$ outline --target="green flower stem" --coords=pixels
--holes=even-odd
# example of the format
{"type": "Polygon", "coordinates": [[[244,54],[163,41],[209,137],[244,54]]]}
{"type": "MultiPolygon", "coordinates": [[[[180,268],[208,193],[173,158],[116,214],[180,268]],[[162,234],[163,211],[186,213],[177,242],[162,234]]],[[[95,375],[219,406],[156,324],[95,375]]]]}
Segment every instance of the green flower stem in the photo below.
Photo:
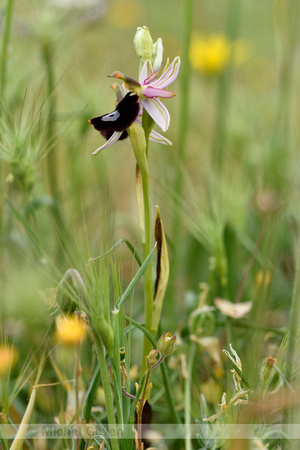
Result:
{"type": "MultiPolygon", "coordinates": [[[[192,28],[193,6],[193,0],[185,0],[184,5],[184,12],[183,10],[184,17],[183,22],[184,26],[183,35],[183,49],[181,73],[181,95],[180,118],[179,122],[180,126],[179,131],[178,152],[179,162],[177,169],[175,189],[178,197],[181,196],[183,176],[182,165],[184,163],[185,157],[186,138],[188,129],[189,119],[189,98],[190,76],[189,52],[192,28]]],[[[180,208],[178,204],[175,211],[173,236],[175,241],[178,235],[178,230],[180,230],[180,208]]],[[[174,250],[176,250],[176,246],[174,246],[174,250]]]]}
{"type": "Polygon", "coordinates": [[[6,17],[2,44],[1,57],[2,64],[1,65],[1,81],[0,79],[1,87],[1,100],[3,100],[4,90],[5,92],[6,78],[6,70],[7,64],[6,66],[7,58],[7,50],[9,42],[12,14],[13,4],[13,0],[7,0],[6,11],[6,17]]]}
{"type": "MultiPolygon", "coordinates": [[[[216,128],[212,145],[212,166],[215,169],[217,177],[221,176],[224,156],[223,154],[226,143],[227,120],[229,107],[230,91],[230,86],[232,70],[232,64],[229,64],[224,73],[220,76],[218,88],[217,112],[216,128]]],[[[237,39],[240,17],[241,0],[230,0],[228,8],[226,30],[230,42],[233,42],[237,39]]]]}
{"type": "Polygon", "coordinates": [[[142,407],[138,409],[137,419],[138,431],[138,450],[143,450],[142,437],[142,420],[143,406],[145,401],[145,397],[147,389],[150,379],[151,370],[149,368],[147,371],[145,383],[144,383],[142,395],[141,400],[142,407]]]}
{"type": "Polygon", "coordinates": [[[195,358],[197,354],[198,344],[192,342],[191,344],[188,355],[187,370],[185,374],[184,400],[185,422],[186,429],[185,446],[185,450],[192,450],[192,435],[190,427],[191,419],[191,400],[192,392],[191,394],[192,386],[192,375],[195,358]]]}
{"type": "MultiPolygon", "coordinates": [[[[151,251],[151,224],[150,203],[149,180],[149,175],[148,171],[144,171],[146,172],[141,172],[142,180],[143,195],[144,207],[144,227],[143,225],[145,239],[143,243],[143,247],[144,259],[148,256],[151,251]]],[[[152,331],[153,293],[152,265],[152,264],[150,260],[149,265],[145,272],[144,277],[144,288],[145,310],[145,327],[148,331],[152,331]]],[[[142,374],[146,368],[145,358],[153,348],[149,340],[144,338],[143,356],[142,363],[142,374]]]]}
{"type": "MultiPolygon", "coordinates": [[[[189,98],[190,76],[190,72],[189,51],[191,38],[193,9],[193,0],[185,0],[183,14],[184,15],[183,22],[183,42],[181,74],[181,84],[180,88],[181,100],[179,126],[178,151],[178,162],[176,172],[175,190],[177,198],[181,198],[183,179],[183,173],[182,166],[185,160],[186,137],[187,135],[189,120],[189,98]]],[[[174,292],[176,285],[174,282],[178,275],[179,266],[180,260],[178,256],[180,252],[179,240],[178,237],[180,233],[181,225],[181,213],[182,209],[177,201],[174,207],[174,215],[172,235],[174,244],[173,249],[173,255],[170,276],[171,277],[168,290],[168,308],[171,312],[174,306],[173,299],[175,299],[174,292]]]]}
{"type": "MultiPolygon", "coordinates": [[[[9,42],[12,14],[13,4],[13,0],[7,0],[6,9],[6,13],[3,36],[1,54],[1,66],[0,71],[1,69],[0,78],[0,95],[1,101],[2,103],[5,95],[6,80],[7,54],[7,50],[9,42]]],[[[1,185],[0,198],[1,196],[0,205],[0,230],[2,231],[4,221],[3,220],[4,198],[4,189],[1,185]]],[[[3,164],[1,164],[1,178],[4,179],[4,171],[3,164]]],[[[0,108],[0,117],[2,114],[2,108],[0,108]]],[[[0,243],[2,244],[1,239],[0,243]]]]}
{"type": "Polygon", "coordinates": [[[52,50],[49,44],[45,43],[42,47],[42,57],[46,68],[47,78],[47,86],[49,106],[48,113],[47,133],[48,149],[47,160],[46,158],[48,179],[50,192],[54,199],[57,199],[58,194],[56,174],[57,174],[57,166],[56,155],[55,150],[52,145],[55,132],[55,112],[56,104],[54,94],[55,82],[52,50]]]}
{"type": "Polygon", "coordinates": [[[105,354],[104,345],[102,341],[99,337],[97,333],[93,333],[94,343],[99,363],[102,382],[102,384],[105,396],[106,408],[107,416],[108,420],[109,428],[113,437],[111,440],[111,446],[113,450],[118,450],[119,446],[118,439],[116,439],[117,434],[117,430],[114,412],[113,400],[111,390],[109,378],[108,371],[105,358],[105,354]]]}
{"type": "Polygon", "coordinates": [[[142,407],[138,409],[138,415],[137,413],[138,418],[137,423],[138,421],[138,450],[143,450],[142,437],[142,417],[144,404],[147,399],[146,398],[148,385],[150,381],[150,377],[152,370],[163,362],[164,358],[165,357],[161,357],[155,364],[147,369],[146,376],[144,384],[141,398],[139,399],[141,403],[142,407]]]}
{"type": "Polygon", "coordinates": [[[178,424],[181,424],[182,422],[176,409],[175,400],[175,395],[171,392],[170,383],[170,378],[168,372],[168,368],[165,362],[164,361],[161,365],[162,378],[163,380],[167,401],[169,405],[171,415],[173,416],[173,420],[178,424]]]}
{"type": "MultiPolygon", "coordinates": [[[[286,362],[285,373],[285,377],[288,384],[292,383],[293,374],[294,370],[296,348],[298,333],[300,318],[300,245],[299,242],[296,249],[297,255],[297,267],[296,272],[294,289],[291,308],[290,319],[290,326],[287,344],[286,362]]],[[[285,423],[291,423],[291,411],[287,411],[285,415],[285,423]]]]}
{"type": "MultiPolygon", "coordinates": [[[[129,130],[129,134],[132,146],[140,172],[142,181],[143,213],[140,217],[141,222],[140,224],[143,252],[144,260],[147,258],[151,251],[151,221],[150,198],[149,177],[148,158],[149,136],[154,123],[150,116],[145,112],[142,119],[143,128],[134,123],[129,130]]],[[[151,265],[151,260],[144,274],[144,293],[145,315],[145,328],[152,333],[153,294],[152,264],[151,265]]],[[[151,343],[146,339],[144,339],[144,346],[141,367],[142,365],[142,373],[146,371],[146,365],[145,358],[152,349],[151,343]]]]}

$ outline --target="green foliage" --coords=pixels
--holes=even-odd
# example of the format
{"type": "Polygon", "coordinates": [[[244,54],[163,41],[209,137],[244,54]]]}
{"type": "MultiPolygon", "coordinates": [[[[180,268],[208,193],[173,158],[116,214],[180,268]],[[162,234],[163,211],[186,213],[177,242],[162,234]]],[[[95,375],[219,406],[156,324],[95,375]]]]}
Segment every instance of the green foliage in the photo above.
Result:
{"type": "MultiPolygon", "coordinates": [[[[12,445],[15,424],[23,422],[36,379],[40,378],[34,405],[30,404],[30,424],[65,424],[68,431],[79,424],[83,431],[80,443],[67,436],[46,440],[46,448],[107,448],[129,450],[135,448],[136,410],[143,419],[143,403],[147,397],[152,416],[151,428],[161,434],[161,440],[169,449],[228,449],[231,444],[218,427],[243,423],[251,426],[258,442],[243,441],[244,448],[298,448],[285,425],[299,420],[299,231],[300,227],[299,192],[299,60],[298,56],[300,5],[298,0],[257,2],[234,0],[215,2],[183,0],[107,1],[6,0],[1,8],[0,123],[0,443],[5,450],[12,445]],[[137,27],[145,25],[135,43],[138,55],[151,45],[152,58],[160,61],[164,45],[164,59],[180,55],[182,63],[178,79],[173,86],[178,98],[162,100],[170,112],[171,124],[164,136],[174,143],[171,148],[147,141],[151,130],[157,126],[144,110],[142,127],[135,122],[131,134],[135,155],[127,138],[94,157],[92,153],[105,139],[89,127],[88,119],[115,109],[115,94],[106,75],[119,70],[137,80],[140,62],[132,44],[137,27]],[[154,267],[157,253],[154,234],[155,205],[159,205],[165,236],[164,243],[170,265],[163,280],[162,307],[157,314],[158,330],[151,328],[153,316],[154,267]],[[60,331],[57,321],[63,317],[78,319],[79,326],[60,331]],[[107,424],[119,435],[119,439],[109,439],[107,424]],[[143,31],[150,29],[152,38],[145,45],[143,31]],[[190,47],[200,38],[201,45],[195,54],[190,47]],[[203,42],[219,42],[208,52],[203,42]],[[95,427],[95,436],[87,435],[85,426],[95,427]],[[141,172],[135,180],[136,154],[141,172]],[[145,358],[159,344],[165,360],[155,351],[145,358]],[[168,423],[174,427],[164,441],[168,423]],[[274,433],[273,424],[282,426],[274,433]],[[245,304],[252,307],[243,313],[245,304]]],[[[34,448],[34,440],[22,433],[22,448],[34,448]]]]}

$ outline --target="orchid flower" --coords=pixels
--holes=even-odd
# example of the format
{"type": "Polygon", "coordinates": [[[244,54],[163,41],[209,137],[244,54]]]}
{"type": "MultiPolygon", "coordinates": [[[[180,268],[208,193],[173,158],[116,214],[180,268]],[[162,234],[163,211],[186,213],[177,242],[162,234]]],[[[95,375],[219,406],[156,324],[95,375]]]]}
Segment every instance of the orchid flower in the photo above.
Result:
{"type": "Polygon", "coordinates": [[[115,72],[109,76],[122,80],[126,88],[134,92],[138,95],[141,104],[152,118],[160,127],[164,132],[168,129],[170,122],[170,116],[168,110],[158,98],[170,98],[176,95],[173,92],[163,89],[172,83],[177,77],[180,65],[180,58],[176,57],[163,73],[158,78],[158,72],[154,72],[150,61],[145,62],[140,73],[139,82],[122,74],[121,72],[115,72]]]}
{"type": "MultiPolygon", "coordinates": [[[[117,98],[117,104],[116,109],[112,112],[89,120],[89,123],[107,139],[106,143],[94,151],[93,155],[97,154],[102,150],[111,146],[119,140],[122,140],[128,137],[127,129],[136,121],[142,127],[142,123],[138,116],[142,115],[142,110],[138,101],[138,97],[133,91],[127,91],[124,85],[122,87],[122,91],[117,85],[112,85],[112,88],[116,90],[117,98]]],[[[173,145],[170,141],[152,129],[149,138],[151,141],[167,145],[173,145]]]]}

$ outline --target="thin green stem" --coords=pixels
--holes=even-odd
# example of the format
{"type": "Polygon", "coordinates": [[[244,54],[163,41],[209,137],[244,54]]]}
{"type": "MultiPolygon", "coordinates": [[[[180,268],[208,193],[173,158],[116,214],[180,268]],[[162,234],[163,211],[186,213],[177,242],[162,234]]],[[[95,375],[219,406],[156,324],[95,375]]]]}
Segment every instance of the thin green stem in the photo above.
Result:
{"type": "MultiPolygon", "coordinates": [[[[144,258],[145,260],[151,251],[151,224],[150,203],[149,180],[149,175],[148,171],[141,172],[142,180],[143,197],[144,207],[144,223],[145,239],[143,243],[143,248],[144,258]]],[[[145,328],[151,332],[152,322],[153,297],[152,265],[150,261],[149,265],[144,274],[144,288],[145,310],[145,328]]],[[[146,368],[145,356],[152,350],[151,343],[146,339],[144,339],[144,343],[142,365],[142,373],[146,368]]]]}
{"type": "Polygon", "coordinates": [[[165,357],[161,357],[155,364],[147,369],[145,381],[143,387],[142,395],[140,399],[138,401],[142,402],[141,403],[141,404],[138,408],[138,414],[137,412],[138,420],[138,450],[143,450],[142,437],[142,417],[144,404],[146,400],[147,391],[148,385],[150,381],[150,377],[152,370],[162,363],[165,357]]]}
{"type": "MultiPolygon", "coordinates": [[[[230,91],[230,84],[231,78],[232,66],[230,63],[224,73],[220,76],[219,81],[218,89],[217,112],[216,129],[214,133],[214,139],[212,145],[212,159],[213,157],[212,165],[216,172],[216,176],[220,176],[222,172],[223,161],[224,157],[224,151],[226,140],[227,119],[228,115],[230,91]]],[[[240,14],[239,12],[241,5],[241,0],[230,0],[228,9],[226,31],[231,43],[236,39],[238,34],[239,18],[240,14]]]]}
{"type": "MultiPolygon", "coordinates": [[[[174,395],[172,394],[168,376],[168,368],[164,360],[161,365],[162,376],[166,395],[167,401],[169,405],[170,411],[172,415],[174,420],[176,424],[181,424],[182,422],[176,409],[174,399],[174,395]]],[[[151,334],[141,325],[130,317],[124,316],[125,319],[143,332],[151,344],[153,348],[157,348],[157,343],[151,334]]]]}
{"type": "MultiPolygon", "coordinates": [[[[0,78],[0,97],[2,103],[5,96],[6,79],[7,59],[7,51],[9,42],[11,25],[13,4],[13,0],[7,0],[5,20],[3,36],[1,54],[1,66],[0,71],[1,69],[0,78]]],[[[0,231],[2,231],[4,221],[3,218],[4,201],[4,197],[3,192],[4,194],[3,186],[1,186],[0,197],[1,197],[0,202],[0,231]]],[[[3,180],[4,175],[4,171],[3,164],[1,164],[1,175],[3,180]]],[[[1,106],[0,111],[0,116],[1,118],[3,108],[1,106]]],[[[0,247],[2,247],[2,237],[0,243],[0,247]]]]}
{"type": "Polygon", "coordinates": [[[261,244],[265,229],[266,217],[266,215],[264,215],[262,221],[262,222],[257,240],[254,249],[246,266],[243,273],[237,292],[234,300],[236,304],[237,303],[241,302],[243,296],[247,281],[248,281],[250,275],[251,269],[255,261],[261,244]]]}
{"type": "Polygon", "coordinates": [[[112,396],[109,378],[108,371],[105,358],[105,353],[104,346],[102,342],[97,333],[93,333],[95,347],[99,363],[102,382],[102,384],[105,396],[106,405],[106,409],[109,427],[112,437],[111,441],[111,445],[113,450],[118,450],[119,448],[118,439],[116,438],[117,434],[117,430],[114,412],[114,409],[112,396]]]}
{"type": "MultiPolygon", "coordinates": [[[[151,221],[150,198],[149,179],[148,156],[149,136],[154,123],[148,113],[144,110],[142,119],[143,129],[134,124],[130,127],[129,134],[133,150],[136,158],[137,166],[137,193],[140,221],[141,236],[144,260],[148,257],[151,251],[151,221]]],[[[145,315],[145,328],[151,332],[152,322],[153,294],[152,265],[151,260],[144,274],[144,293],[145,315]]],[[[144,347],[142,361],[142,372],[146,371],[145,357],[151,349],[151,347],[146,339],[144,339],[144,347]]]]}
{"type": "Polygon", "coordinates": [[[184,399],[185,421],[186,431],[185,446],[185,450],[192,450],[192,436],[190,427],[191,419],[191,401],[192,393],[191,395],[192,381],[192,375],[195,357],[196,357],[198,345],[195,343],[191,343],[188,356],[187,371],[185,375],[184,399]]]}
{"type": "MultiPolygon", "coordinates": [[[[191,38],[193,10],[193,0],[185,0],[183,13],[184,15],[183,22],[184,26],[183,33],[183,48],[181,74],[181,87],[180,91],[181,95],[180,116],[179,124],[180,123],[179,133],[178,150],[179,163],[184,163],[185,157],[185,152],[186,140],[189,118],[188,110],[189,112],[189,97],[190,75],[189,51],[191,38]]],[[[179,165],[177,169],[176,184],[176,191],[177,195],[181,195],[182,185],[182,169],[179,165]]],[[[174,219],[174,231],[178,230],[179,228],[178,220],[180,212],[177,207],[176,215],[177,221],[174,219]]],[[[175,232],[173,236],[176,236],[175,232]]]]}
{"type": "Polygon", "coordinates": [[[143,450],[142,437],[142,416],[144,403],[148,385],[150,380],[151,368],[147,370],[145,382],[143,388],[142,396],[140,400],[141,401],[141,405],[138,409],[138,413],[137,414],[138,418],[137,423],[138,421],[138,450],[143,450]]]}
{"type": "MultiPolygon", "coordinates": [[[[293,295],[291,308],[290,321],[290,327],[287,345],[285,376],[287,383],[291,385],[292,381],[294,368],[296,346],[298,333],[300,314],[300,244],[298,243],[296,251],[297,251],[297,268],[295,278],[295,282],[293,295]]],[[[286,416],[290,417],[290,411],[286,416]]]]}
{"type": "Polygon", "coordinates": [[[162,375],[167,401],[169,405],[170,411],[173,417],[173,419],[177,424],[181,424],[182,422],[176,409],[175,403],[174,400],[174,396],[171,391],[168,376],[168,369],[167,365],[164,361],[161,365],[161,369],[162,375]]]}
{"type": "Polygon", "coordinates": [[[11,25],[12,14],[13,4],[13,0],[7,0],[6,11],[6,18],[4,28],[3,39],[2,43],[1,58],[2,63],[1,66],[1,79],[0,84],[1,88],[1,99],[3,99],[3,97],[5,90],[6,83],[7,53],[8,46],[9,42],[11,25]]]}
{"type": "Polygon", "coordinates": [[[46,68],[47,78],[47,89],[49,106],[48,109],[47,134],[48,149],[47,160],[46,158],[48,180],[50,192],[52,196],[57,199],[58,194],[57,175],[57,166],[56,155],[55,150],[52,145],[55,132],[55,113],[56,103],[54,94],[55,82],[54,70],[53,61],[53,56],[51,46],[45,43],[42,48],[42,57],[46,68]]]}
{"type": "MultiPolygon", "coordinates": [[[[175,191],[178,199],[180,197],[182,192],[183,176],[182,166],[185,160],[185,156],[186,138],[188,129],[189,113],[189,97],[190,73],[189,52],[192,27],[193,5],[193,0],[185,0],[183,15],[184,15],[183,22],[184,26],[183,33],[182,65],[181,66],[181,82],[180,91],[181,99],[179,125],[178,152],[178,161],[175,185],[175,191]]],[[[174,242],[173,257],[171,268],[171,278],[169,286],[169,301],[175,297],[172,292],[175,288],[173,281],[176,279],[178,268],[179,258],[177,257],[179,249],[178,246],[178,235],[181,228],[181,209],[179,204],[176,204],[174,212],[173,229],[173,234],[172,234],[174,242]]],[[[171,302],[169,302],[169,308],[173,308],[171,302]]]]}

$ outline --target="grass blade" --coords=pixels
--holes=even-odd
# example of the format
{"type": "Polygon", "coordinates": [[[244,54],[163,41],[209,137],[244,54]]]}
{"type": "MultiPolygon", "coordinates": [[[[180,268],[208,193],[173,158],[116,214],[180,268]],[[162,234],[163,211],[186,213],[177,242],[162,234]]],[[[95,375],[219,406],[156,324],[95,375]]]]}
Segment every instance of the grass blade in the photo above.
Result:
{"type": "Polygon", "coordinates": [[[136,285],[137,283],[145,272],[152,258],[154,252],[156,248],[156,245],[155,245],[143,263],[130,283],[118,301],[116,302],[115,307],[116,309],[120,309],[123,304],[130,294],[136,285]]]}

